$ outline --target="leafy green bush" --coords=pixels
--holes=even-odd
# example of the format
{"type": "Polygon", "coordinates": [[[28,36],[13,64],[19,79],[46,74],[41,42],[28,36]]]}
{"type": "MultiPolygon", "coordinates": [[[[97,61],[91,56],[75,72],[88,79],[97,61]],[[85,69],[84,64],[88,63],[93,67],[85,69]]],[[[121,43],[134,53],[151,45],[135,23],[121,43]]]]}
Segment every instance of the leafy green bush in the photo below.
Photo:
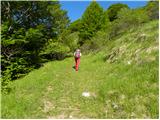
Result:
{"type": "Polygon", "coordinates": [[[83,50],[83,53],[87,54],[91,52],[96,52],[102,49],[107,45],[107,41],[109,40],[109,33],[108,33],[104,31],[99,31],[95,34],[96,35],[89,40],[86,40],[82,46],[80,48],[82,52],[83,50]]]}
{"type": "Polygon", "coordinates": [[[91,39],[91,43],[90,48],[93,50],[99,50],[104,47],[107,43],[107,42],[109,39],[109,34],[103,31],[98,31],[95,36],[91,39]]]}
{"type": "Polygon", "coordinates": [[[118,12],[118,19],[115,20],[112,24],[111,37],[113,37],[119,34],[120,33],[126,31],[124,30],[128,30],[132,27],[135,27],[141,25],[143,23],[147,22],[149,19],[146,13],[143,9],[133,9],[131,10],[129,9],[124,8],[122,9],[118,12]]]}
{"type": "Polygon", "coordinates": [[[158,0],[156,1],[149,1],[145,7],[145,9],[150,19],[150,20],[159,19],[159,1],[158,0]]]}
{"type": "Polygon", "coordinates": [[[35,29],[31,28],[26,32],[26,39],[28,42],[27,46],[29,47],[29,50],[39,50],[39,48],[43,46],[43,43],[45,43],[45,38],[44,40],[43,35],[39,29],[35,29]]]}
{"type": "Polygon", "coordinates": [[[47,44],[46,42],[46,44],[40,53],[40,56],[47,57],[45,58],[52,59],[56,59],[60,60],[65,58],[66,54],[70,51],[70,48],[67,46],[59,42],[52,40],[51,38],[47,44]]]}
{"type": "Polygon", "coordinates": [[[69,34],[66,39],[65,42],[65,43],[68,47],[69,45],[70,51],[74,52],[73,51],[80,46],[78,45],[79,37],[79,32],[76,32],[69,34]]]}
{"type": "Polygon", "coordinates": [[[84,54],[88,54],[91,50],[91,43],[92,45],[91,40],[86,40],[82,46],[80,48],[83,53],[84,54]]]}
{"type": "MultiPolygon", "coordinates": [[[[13,61],[9,61],[5,60],[2,56],[2,63],[8,63],[7,64],[5,68],[3,68],[2,75],[2,92],[6,93],[9,92],[10,88],[8,85],[9,85],[10,81],[14,80],[23,76],[27,73],[31,71],[32,69],[32,67],[28,66],[28,65],[27,61],[23,58],[18,58],[11,60],[13,61]]],[[[6,64],[2,64],[4,65],[6,64]]]]}

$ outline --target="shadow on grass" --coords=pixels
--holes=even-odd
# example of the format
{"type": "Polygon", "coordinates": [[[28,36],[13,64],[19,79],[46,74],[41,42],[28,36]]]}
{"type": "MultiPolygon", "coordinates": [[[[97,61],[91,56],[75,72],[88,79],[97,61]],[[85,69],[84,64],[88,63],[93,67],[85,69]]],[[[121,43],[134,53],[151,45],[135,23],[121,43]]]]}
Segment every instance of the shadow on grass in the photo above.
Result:
{"type": "Polygon", "coordinates": [[[75,69],[77,67],[74,66],[71,68],[75,69]]]}

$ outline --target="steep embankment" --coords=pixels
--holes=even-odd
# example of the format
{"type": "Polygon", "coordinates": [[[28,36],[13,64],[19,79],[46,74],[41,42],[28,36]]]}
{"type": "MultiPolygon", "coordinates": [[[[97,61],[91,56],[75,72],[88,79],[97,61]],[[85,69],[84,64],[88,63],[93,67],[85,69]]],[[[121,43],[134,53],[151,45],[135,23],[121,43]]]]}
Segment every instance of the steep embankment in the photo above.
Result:
{"type": "Polygon", "coordinates": [[[81,57],[80,71],[75,72],[73,68],[74,62],[73,58],[68,58],[62,61],[56,61],[45,63],[44,66],[31,72],[24,78],[14,81],[11,85],[14,90],[8,95],[2,95],[2,118],[158,118],[158,47],[158,21],[153,21],[135,29],[132,29],[121,36],[112,41],[109,41],[106,49],[96,54],[92,54],[81,57]],[[82,92],[90,92],[90,97],[83,97],[82,92]]]}

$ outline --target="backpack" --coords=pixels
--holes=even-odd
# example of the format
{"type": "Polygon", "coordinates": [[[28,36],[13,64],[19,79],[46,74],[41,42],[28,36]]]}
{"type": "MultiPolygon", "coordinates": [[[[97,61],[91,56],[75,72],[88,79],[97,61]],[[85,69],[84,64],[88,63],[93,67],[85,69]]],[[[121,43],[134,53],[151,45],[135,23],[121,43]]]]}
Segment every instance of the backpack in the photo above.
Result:
{"type": "Polygon", "coordinates": [[[75,53],[75,58],[80,58],[80,53],[81,52],[77,51],[75,53]]]}

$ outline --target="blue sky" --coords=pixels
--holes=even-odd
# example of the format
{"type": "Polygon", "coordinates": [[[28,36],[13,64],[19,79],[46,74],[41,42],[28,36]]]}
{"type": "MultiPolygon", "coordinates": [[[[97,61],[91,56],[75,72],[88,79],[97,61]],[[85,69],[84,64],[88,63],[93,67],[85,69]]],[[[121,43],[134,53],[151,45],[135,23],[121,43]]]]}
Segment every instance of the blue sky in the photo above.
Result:
{"type": "MultiPolygon", "coordinates": [[[[86,0],[82,1],[68,1],[62,0],[64,1],[60,1],[61,7],[63,9],[68,11],[68,15],[71,21],[72,22],[76,20],[81,17],[83,13],[87,7],[90,3],[92,1],[87,0],[89,1],[86,0]]],[[[101,6],[102,7],[106,10],[111,4],[120,3],[126,4],[131,8],[135,8],[139,7],[144,6],[147,4],[147,1],[137,1],[139,0],[135,1],[137,0],[133,1],[117,1],[119,0],[115,1],[117,0],[111,1],[106,1],[102,0],[104,1],[97,1],[101,6]]]]}

